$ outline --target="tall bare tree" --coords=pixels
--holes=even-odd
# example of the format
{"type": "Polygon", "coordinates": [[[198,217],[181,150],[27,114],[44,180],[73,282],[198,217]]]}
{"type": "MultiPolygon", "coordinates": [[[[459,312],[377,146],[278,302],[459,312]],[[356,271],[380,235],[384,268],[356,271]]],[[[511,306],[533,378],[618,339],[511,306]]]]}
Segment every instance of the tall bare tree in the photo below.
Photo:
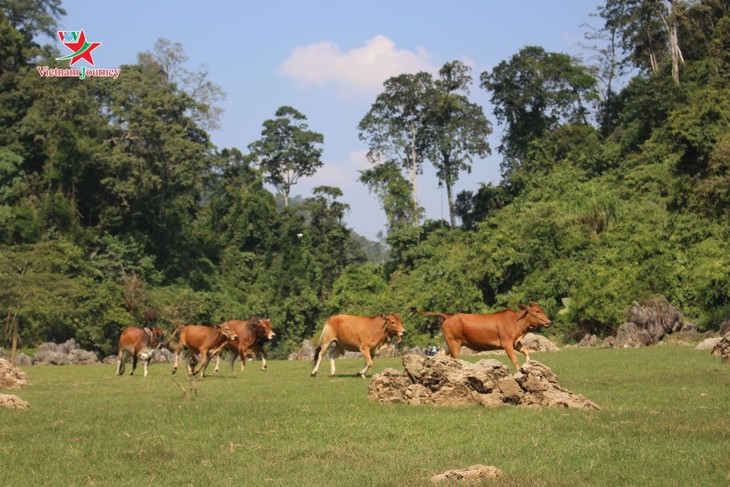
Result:
{"type": "MultiPolygon", "coordinates": [[[[433,90],[433,78],[429,73],[420,72],[415,74],[404,74],[390,78],[384,84],[384,91],[377,97],[370,110],[358,125],[360,139],[368,143],[369,149],[367,157],[372,163],[377,164],[387,161],[399,161],[405,170],[411,185],[412,216],[419,215],[419,208],[417,190],[417,176],[421,171],[424,154],[418,150],[424,133],[424,124],[427,116],[428,98],[433,90]]],[[[418,224],[415,219],[412,224],[418,224]]]]}

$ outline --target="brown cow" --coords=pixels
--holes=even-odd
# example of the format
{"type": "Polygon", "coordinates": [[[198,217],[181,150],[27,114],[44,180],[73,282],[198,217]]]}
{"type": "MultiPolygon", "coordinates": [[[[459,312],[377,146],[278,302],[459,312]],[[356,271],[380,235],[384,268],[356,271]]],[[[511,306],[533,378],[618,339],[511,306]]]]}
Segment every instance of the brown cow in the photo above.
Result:
{"type": "Polygon", "coordinates": [[[120,337],[118,347],[117,375],[123,375],[125,368],[125,362],[131,355],[132,359],[132,369],[129,375],[133,375],[139,358],[144,362],[144,376],[148,376],[148,366],[155,349],[162,349],[165,331],[159,328],[146,328],[142,329],[134,327],[128,327],[122,331],[120,337]]]}
{"type": "MultiPolygon", "coordinates": [[[[227,344],[227,348],[237,353],[241,361],[241,372],[245,372],[246,354],[260,355],[262,359],[262,370],[267,370],[266,355],[264,349],[265,342],[272,340],[276,335],[273,331],[270,319],[261,319],[255,316],[246,321],[236,320],[230,320],[225,323],[237,334],[238,338],[234,340],[229,340],[227,344]]],[[[220,354],[218,354],[214,372],[218,372],[220,361],[220,354]]],[[[235,359],[235,354],[231,362],[231,370],[235,359]]]]}
{"type": "Polygon", "coordinates": [[[444,318],[441,328],[447,345],[452,357],[457,358],[462,345],[476,351],[483,351],[503,348],[518,371],[520,368],[514,350],[524,353],[527,361],[531,360],[527,348],[523,346],[520,340],[528,330],[534,327],[549,327],[552,322],[537,303],[533,302],[528,306],[520,305],[521,311],[519,312],[508,309],[490,314],[462,314],[448,315],[443,313],[425,312],[414,309],[413,311],[426,316],[438,316],[444,318]]]}
{"type": "Polygon", "coordinates": [[[326,321],[317,347],[314,354],[315,365],[311,373],[312,377],[316,375],[323,356],[333,342],[336,343],[330,353],[330,376],[335,376],[335,364],[334,357],[340,354],[345,350],[361,352],[366,362],[365,367],[358,374],[364,378],[367,371],[372,365],[372,355],[376,353],[396,335],[400,343],[405,332],[400,316],[396,314],[380,314],[372,317],[345,315],[336,315],[331,317],[326,321]]]}
{"type": "Polygon", "coordinates": [[[235,332],[229,328],[227,324],[223,324],[212,327],[196,325],[179,326],[172,335],[171,340],[180,330],[180,337],[179,341],[175,346],[175,356],[172,370],[172,374],[175,374],[178,367],[180,354],[184,351],[184,356],[191,352],[195,354],[200,354],[200,361],[197,370],[192,367],[188,360],[188,374],[195,375],[202,370],[201,376],[205,377],[205,372],[212,356],[217,353],[226,345],[228,340],[237,338],[235,332]]]}

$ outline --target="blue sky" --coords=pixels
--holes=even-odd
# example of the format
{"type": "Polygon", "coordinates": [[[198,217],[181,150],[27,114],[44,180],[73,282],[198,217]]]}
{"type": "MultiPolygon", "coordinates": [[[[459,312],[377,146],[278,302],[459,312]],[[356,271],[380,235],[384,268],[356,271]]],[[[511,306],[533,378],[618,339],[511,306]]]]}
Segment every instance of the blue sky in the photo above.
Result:
{"type": "MultiPolygon", "coordinates": [[[[365,158],[367,148],[358,138],[357,125],[373,103],[387,78],[406,72],[428,71],[435,73],[444,63],[458,59],[471,66],[474,82],[470,98],[483,107],[495,130],[490,142],[494,155],[474,163],[471,174],[462,173],[454,191],[477,190],[480,183],[498,183],[500,155],[496,152],[501,130],[494,120],[488,94],[478,87],[479,74],[516,54],[523,46],[538,45],[549,51],[581,55],[585,24],[600,26],[599,18],[592,17],[602,0],[453,0],[449,2],[425,0],[311,1],[221,1],[194,2],[174,0],[121,1],[67,0],[62,4],[68,14],[59,20],[59,29],[68,31],[84,29],[88,40],[103,42],[93,53],[97,68],[112,68],[135,62],[139,52],[152,50],[158,37],[181,43],[189,59],[188,70],[207,69],[210,79],[226,92],[220,128],[211,133],[213,142],[220,148],[237,147],[243,150],[260,136],[263,121],[272,118],[278,106],[290,105],[307,116],[310,128],[324,135],[323,167],[314,177],[301,180],[292,190],[292,195],[311,196],[311,189],[322,184],[340,187],[350,208],[346,225],[372,240],[379,231],[384,231],[385,219],[376,197],[357,181],[360,170],[370,167],[365,158]]],[[[445,190],[440,189],[432,168],[425,165],[418,182],[419,199],[429,219],[449,218],[445,190]]]]}

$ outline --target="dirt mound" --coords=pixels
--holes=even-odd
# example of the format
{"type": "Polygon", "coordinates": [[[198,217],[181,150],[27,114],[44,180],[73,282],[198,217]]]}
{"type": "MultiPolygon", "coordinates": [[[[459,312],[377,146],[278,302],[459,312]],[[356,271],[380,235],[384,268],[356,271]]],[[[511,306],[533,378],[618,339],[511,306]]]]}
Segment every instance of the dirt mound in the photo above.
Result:
{"type": "Polygon", "coordinates": [[[494,478],[502,475],[501,470],[492,466],[474,465],[465,469],[451,470],[432,476],[430,480],[434,483],[438,483],[444,481],[463,481],[468,482],[483,478],[494,478]]]}
{"type": "Polygon", "coordinates": [[[544,407],[600,409],[596,404],[559,386],[557,378],[549,368],[542,363],[532,360],[521,367],[520,371],[512,375],[508,366],[494,359],[481,360],[475,364],[441,355],[426,358],[415,355],[403,356],[404,371],[400,372],[390,368],[374,375],[369,386],[368,397],[379,402],[417,404],[429,404],[441,406],[459,406],[476,405],[489,406],[505,404],[527,407],[544,407]]]}
{"type": "Polygon", "coordinates": [[[728,333],[719,340],[716,344],[712,350],[712,356],[717,357],[724,361],[730,363],[730,333],[728,333]]]}
{"type": "Polygon", "coordinates": [[[8,389],[17,388],[27,384],[26,373],[14,366],[6,359],[0,358],[0,389],[8,389]]]}
{"type": "Polygon", "coordinates": [[[31,405],[25,401],[14,395],[10,395],[0,394],[0,408],[15,409],[28,409],[31,405]]]}

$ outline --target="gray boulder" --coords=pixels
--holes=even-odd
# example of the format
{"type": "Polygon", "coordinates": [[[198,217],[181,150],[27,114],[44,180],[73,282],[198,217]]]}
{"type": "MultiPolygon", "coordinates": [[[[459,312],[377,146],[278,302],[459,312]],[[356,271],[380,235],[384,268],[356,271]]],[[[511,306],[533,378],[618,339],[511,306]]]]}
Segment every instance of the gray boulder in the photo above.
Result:
{"type": "Polygon", "coordinates": [[[545,352],[560,351],[560,348],[544,336],[529,332],[524,335],[521,340],[522,344],[531,352],[545,352]]]}
{"type": "Polygon", "coordinates": [[[34,357],[34,365],[70,365],[70,359],[68,355],[60,353],[56,351],[48,350],[41,350],[39,349],[36,353],[34,357]]]}
{"type": "Polygon", "coordinates": [[[728,333],[719,340],[711,352],[712,356],[720,358],[724,362],[730,363],[730,333],[728,333]]]}
{"type": "Polygon", "coordinates": [[[684,319],[682,314],[663,297],[658,297],[647,300],[642,304],[634,302],[629,311],[627,321],[633,323],[640,328],[646,330],[651,337],[653,343],[659,342],[665,334],[679,331],[683,329],[684,325],[684,319]]]}
{"type": "Polygon", "coordinates": [[[578,342],[577,347],[584,348],[589,348],[601,346],[602,342],[598,336],[594,334],[587,334],[578,342]]]}
{"type": "Polygon", "coordinates": [[[634,348],[647,346],[657,342],[647,330],[638,326],[632,322],[628,322],[621,325],[617,331],[617,332],[613,346],[616,348],[634,348]]]}

